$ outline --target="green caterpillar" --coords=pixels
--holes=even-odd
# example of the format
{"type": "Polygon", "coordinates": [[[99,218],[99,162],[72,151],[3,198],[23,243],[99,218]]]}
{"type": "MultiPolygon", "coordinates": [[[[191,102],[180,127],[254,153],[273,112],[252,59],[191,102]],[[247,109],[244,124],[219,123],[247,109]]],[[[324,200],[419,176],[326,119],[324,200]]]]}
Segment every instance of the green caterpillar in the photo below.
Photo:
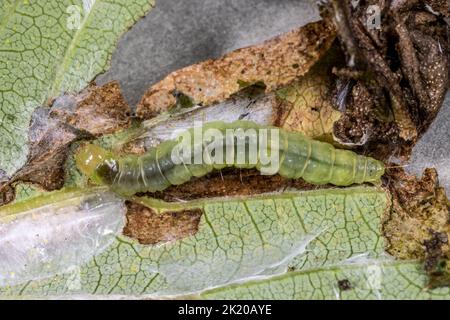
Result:
{"type": "Polygon", "coordinates": [[[333,184],[339,186],[345,186],[367,182],[377,183],[385,172],[383,163],[372,158],[359,155],[351,151],[336,149],[330,144],[313,140],[300,133],[288,132],[279,128],[263,126],[247,121],[236,121],[231,123],[217,122],[210,122],[199,128],[193,128],[186,131],[176,139],[163,142],[158,147],[150,149],[142,155],[128,155],[118,158],[110,152],[92,144],[82,147],[76,156],[77,167],[95,183],[101,185],[108,185],[113,191],[125,195],[132,195],[139,192],[150,192],[161,191],[172,185],[177,185],[187,182],[193,177],[201,177],[215,169],[221,169],[225,167],[256,168],[264,174],[279,174],[286,178],[301,179],[314,184],[333,184]],[[267,159],[277,161],[277,166],[269,169],[267,159]],[[214,161],[222,151],[225,156],[224,161],[214,161]],[[200,133],[206,138],[196,140],[195,135],[200,133]],[[195,136],[193,141],[185,138],[195,136]]]}

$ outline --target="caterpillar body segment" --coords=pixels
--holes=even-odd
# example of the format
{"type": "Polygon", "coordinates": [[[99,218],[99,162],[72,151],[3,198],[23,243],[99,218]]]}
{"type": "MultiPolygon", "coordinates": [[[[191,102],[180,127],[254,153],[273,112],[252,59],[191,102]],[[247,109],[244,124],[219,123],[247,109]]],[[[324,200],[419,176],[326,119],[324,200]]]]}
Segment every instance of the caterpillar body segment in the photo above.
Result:
{"type": "Polygon", "coordinates": [[[372,158],[359,155],[351,151],[338,149],[327,143],[316,141],[299,133],[289,132],[278,128],[263,126],[247,121],[236,121],[231,123],[211,122],[200,128],[193,128],[186,131],[175,140],[166,141],[142,155],[129,155],[122,157],[115,157],[112,153],[94,145],[83,146],[76,156],[76,161],[79,169],[96,183],[110,186],[112,190],[121,194],[130,195],[140,192],[150,192],[161,191],[172,185],[177,185],[187,182],[193,177],[201,177],[216,169],[221,169],[225,167],[256,168],[264,174],[279,174],[285,178],[301,179],[314,184],[333,184],[339,186],[345,186],[367,182],[376,183],[384,173],[384,163],[372,158]],[[277,165],[273,171],[268,170],[268,159],[276,159],[277,165]],[[173,157],[178,148],[184,150],[180,155],[173,157]],[[203,139],[196,139],[196,135],[201,135],[203,139]]]}

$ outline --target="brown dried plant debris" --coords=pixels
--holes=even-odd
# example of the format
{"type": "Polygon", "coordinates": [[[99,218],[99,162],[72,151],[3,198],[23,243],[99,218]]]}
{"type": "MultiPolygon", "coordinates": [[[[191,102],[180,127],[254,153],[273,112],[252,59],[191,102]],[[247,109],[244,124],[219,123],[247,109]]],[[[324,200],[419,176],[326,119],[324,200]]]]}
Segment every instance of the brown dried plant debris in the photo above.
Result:
{"type": "Polygon", "coordinates": [[[15,199],[15,192],[14,187],[17,183],[22,182],[36,184],[49,191],[62,188],[64,183],[64,171],[63,166],[69,151],[70,144],[75,141],[86,138],[91,138],[92,136],[58,120],[50,117],[48,108],[44,108],[40,107],[35,110],[31,122],[28,135],[29,147],[29,153],[28,158],[24,166],[15,173],[11,178],[0,181],[0,205],[8,203],[15,199]]]}
{"type": "Polygon", "coordinates": [[[392,196],[392,206],[390,215],[386,217],[383,227],[383,232],[387,242],[387,251],[398,259],[415,259],[426,260],[426,271],[432,271],[440,259],[450,259],[450,247],[447,240],[450,234],[450,220],[449,209],[450,203],[446,196],[444,189],[438,185],[436,169],[426,169],[421,179],[406,174],[403,169],[390,169],[387,174],[389,178],[388,186],[392,196]]]}
{"type": "Polygon", "coordinates": [[[197,233],[201,217],[203,213],[201,209],[189,209],[177,211],[167,211],[160,213],[155,212],[154,210],[138,203],[126,201],[127,211],[126,217],[127,221],[125,228],[124,226],[123,234],[131,238],[136,239],[142,244],[149,245],[153,245],[182,239],[197,233]]]}
{"type": "Polygon", "coordinates": [[[431,238],[425,241],[424,243],[426,250],[425,270],[429,275],[428,288],[446,287],[450,286],[450,266],[448,256],[448,251],[449,241],[448,234],[444,232],[434,232],[430,229],[431,238]],[[447,254],[444,252],[447,251],[447,254]]]}
{"type": "Polygon", "coordinates": [[[371,0],[361,1],[355,6],[348,0],[331,0],[322,9],[324,19],[334,19],[339,34],[338,38],[346,50],[348,67],[335,72],[343,80],[351,80],[353,89],[349,91],[349,95],[344,116],[336,123],[335,134],[338,140],[350,143],[371,142],[381,144],[391,141],[390,152],[400,158],[407,159],[415,142],[426,130],[437,114],[443,102],[449,83],[449,70],[450,72],[448,26],[444,19],[448,14],[447,0],[437,0],[430,2],[416,0],[398,1],[371,0]],[[373,8],[380,9],[380,25],[376,26],[376,13],[373,8]],[[430,13],[428,2],[436,14],[430,13]],[[390,125],[382,125],[383,122],[389,124],[391,119],[395,121],[390,125]]]}
{"type": "Polygon", "coordinates": [[[3,170],[0,170],[0,206],[7,203],[12,202],[15,198],[15,190],[8,184],[9,178],[3,170]]]}
{"type": "Polygon", "coordinates": [[[262,44],[236,50],[217,60],[209,60],[182,69],[174,72],[158,83],[148,89],[137,108],[137,115],[144,119],[148,119],[177,105],[177,97],[189,98],[190,104],[208,105],[225,100],[245,86],[257,83],[263,83],[266,87],[266,91],[269,92],[290,83],[300,76],[306,73],[309,69],[331,45],[335,37],[335,31],[333,25],[325,21],[311,23],[291,32],[267,41],[262,44]]]}
{"type": "Polygon", "coordinates": [[[91,86],[78,95],[71,95],[67,94],[55,99],[51,108],[45,107],[37,108],[33,115],[28,133],[29,153],[28,158],[24,166],[20,169],[10,178],[0,178],[0,206],[14,200],[15,196],[14,186],[20,182],[30,183],[39,186],[48,191],[62,188],[64,184],[64,164],[69,153],[69,147],[73,142],[84,139],[90,139],[104,134],[111,133],[128,126],[130,121],[130,110],[122,96],[117,82],[111,82],[102,87],[91,86]]]}
{"type": "Polygon", "coordinates": [[[54,102],[51,109],[51,116],[57,118],[61,121],[69,124],[77,129],[86,131],[93,135],[98,136],[106,134],[110,134],[122,129],[129,127],[130,123],[131,110],[122,95],[118,81],[113,81],[101,86],[92,85],[79,94],[75,95],[69,94],[58,97],[54,102]]]}

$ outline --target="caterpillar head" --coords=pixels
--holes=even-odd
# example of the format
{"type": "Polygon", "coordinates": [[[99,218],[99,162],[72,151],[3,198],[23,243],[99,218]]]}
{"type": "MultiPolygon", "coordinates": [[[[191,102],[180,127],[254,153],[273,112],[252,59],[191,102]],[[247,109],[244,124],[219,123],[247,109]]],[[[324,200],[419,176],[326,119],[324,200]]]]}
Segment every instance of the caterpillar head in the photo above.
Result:
{"type": "Polygon", "coordinates": [[[98,184],[103,184],[98,173],[98,169],[102,166],[111,162],[114,162],[113,158],[112,153],[98,146],[92,144],[88,144],[81,147],[78,151],[75,157],[76,165],[80,171],[94,182],[98,184]]]}
{"type": "Polygon", "coordinates": [[[372,158],[368,158],[367,162],[366,175],[366,181],[369,182],[379,182],[381,178],[381,177],[385,172],[385,168],[384,164],[380,161],[372,158]]]}

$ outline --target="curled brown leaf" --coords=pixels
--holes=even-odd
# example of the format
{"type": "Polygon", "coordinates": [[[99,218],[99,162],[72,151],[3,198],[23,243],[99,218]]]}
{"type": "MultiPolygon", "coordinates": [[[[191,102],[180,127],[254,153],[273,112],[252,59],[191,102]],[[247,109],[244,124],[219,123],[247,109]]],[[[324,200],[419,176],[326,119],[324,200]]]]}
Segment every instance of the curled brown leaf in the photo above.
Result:
{"type": "Polygon", "coordinates": [[[338,32],[338,37],[347,55],[348,66],[346,70],[338,70],[337,75],[354,81],[354,89],[350,94],[344,115],[336,124],[334,133],[338,140],[357,145],[365,133],[366,149],[370,149],[377,144],[391,144],[385,151],[387,157],[394,155],[400,158],[407,159],[415,142],[427,129],[436,116],[443,102],[449,83],[450,62],[449,57],[449,38],[445,18],[448,14],[448,4],[446,0],[438,0],[427,3],[423,1],[396,1],[368,0],[353,6],[349,0],[333,0],[322,8],[324,18],[333,18],[338,32]],[[370,14],[371,8],[377,8],[381,25],[373,25],[370,14]],[[357,110],[362,108],[366,111],[364,116],[357,110]],[[356,94],[365,96],[362,102],[356,94]],[[391,119],[390,114],[395,122],[390,123],[391,119]]]}

